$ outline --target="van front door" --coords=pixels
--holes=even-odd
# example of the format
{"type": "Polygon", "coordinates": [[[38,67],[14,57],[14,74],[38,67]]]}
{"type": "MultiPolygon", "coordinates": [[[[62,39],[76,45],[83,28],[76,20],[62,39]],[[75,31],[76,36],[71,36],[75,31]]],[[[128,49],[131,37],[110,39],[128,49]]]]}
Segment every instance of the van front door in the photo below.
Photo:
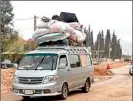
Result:
{"type": "Polygon", "coordinates": [[[80,77],[81,73],[81,69],[80,60],[78,55],[75,55],[71,54],[73,55],[69,54],[68,58],[69,56],[70,68],[71,66],[70,71],[71,79],[70,77],[71,81],[71,84],[72,88],[78,87],[80,83],[79,84],[80,80],[81,75],[80,77]]]}
{"type": "Polygon", "coordinates": [[[70,72],[69,71],[68,60],[66,55],[61,55],[59,56],[58,69],[57,73],[58,77],[58,81],[57,84],[58,82],[57,86],[58,84],[60,89],[61,88],[63,83],[65,82],[69,83],[70,73],[69,75],[70,72]]]}

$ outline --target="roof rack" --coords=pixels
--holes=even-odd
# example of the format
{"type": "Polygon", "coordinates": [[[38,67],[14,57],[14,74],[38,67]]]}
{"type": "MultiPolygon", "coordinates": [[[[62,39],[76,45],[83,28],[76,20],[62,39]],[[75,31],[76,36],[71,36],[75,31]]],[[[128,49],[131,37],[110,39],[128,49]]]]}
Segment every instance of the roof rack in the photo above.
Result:
{"type": "Polygon", "coordinates": [[[62,49],[66,50],[70,53],[90,53],[91,51],[91,47],[82,47],[84,46],[79,47],[75,46],[77,47],[73,46],[39,46],[36,50],[49,49],[62,49]]]}

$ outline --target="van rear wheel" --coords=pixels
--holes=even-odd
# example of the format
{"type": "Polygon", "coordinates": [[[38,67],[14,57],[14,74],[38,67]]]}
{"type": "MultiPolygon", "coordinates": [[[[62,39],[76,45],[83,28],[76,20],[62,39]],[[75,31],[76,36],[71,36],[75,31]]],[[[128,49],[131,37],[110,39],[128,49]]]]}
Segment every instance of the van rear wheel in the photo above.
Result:
{"type": "Polygon", "coordinates": [[[62,87],[62,89],[60,97],[63,101],[64,100],[67,98],[68,94],[68,87],[66,83],[64,83],[62,87]]]}
{"type": "Polygon", "coordinates": [[[90,81],[91,80],[87,79],[83,88],[82,89],[83,94],[84,93],[88,93],[90,88],[90,81]]]}

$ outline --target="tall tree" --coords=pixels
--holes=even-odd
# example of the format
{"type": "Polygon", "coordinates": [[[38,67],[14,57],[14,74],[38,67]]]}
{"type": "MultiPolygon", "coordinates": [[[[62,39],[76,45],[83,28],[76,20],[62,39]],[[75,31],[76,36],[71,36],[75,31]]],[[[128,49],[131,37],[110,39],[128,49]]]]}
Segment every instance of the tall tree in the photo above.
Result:
{"type": "Polygon", "coordinates": [[[111,53],[111,57],[112,59],[116,59],[118,57],[117,54],[118,45],[117,44],[117,36],[115,35],[115,31],[113,31],[112,43],[111,47],[112,49],[111,53]]]}
{"type": "Polygon", "coordinates": [[[119,59],[121,59],[122,55],[122,48],[120,44],[120,52],[119,59]]]}
{"type": "Polygon", "coordinates": [[[105,57],[109,57],[109,50],[110,46],[109,46],[111,42],[110,31],[110,29],[107,29],[107,32],[105,38],[105,45],[104,49],[105,57]]]}
{"type": "Polygon", "coordinates": [[[94,43],[93,40],[93,29],[91,32],[91,45],[92,47],[94,43]]]}
{"type": "Polygon", "coordinates": [[[29,51],[34,50],[37,46],[35,42],[34,43],[32,39],[29,39],[24,45],[24,51],[29,51]]]}
{"type": "Polygon", "coordinates": [[[84,33],[87,34],[87,30],[85,26],[84,31],[84,33]]]}
{"type": "MultiPolygon", "coordinates": [[[[101,34],[101,50],[104,50],[104,34],[102,29],[101,34]]],[[[104,51],[102,54],[102,57],[104,57],[104,51]]]]}
{"type": "Polygon", "coordinates": [[[121,59],[122,51],[120,43],[120,38],[117,42],[117,59],[121,59]]]}
{"type": "Polygon", "coordinates": [[[97,33],[97,38],[95,42],[95,45],[97,51],[99,49],[100,51],[100,34],[101,36],[100,30],[98,34],[97,33]]]}
{"type": "Polygon", "coordinates": [[[90,24],[87,30],[86,37],[86,45],[87,47],[90,46],[90,37],[91,39],[90,32],[90,24]]]}
{"type": "Polygon", "coordinates": [[[8,32],[11,31],[11,28],[8,27],[8,25],[13,25],[12,21],[14,17],[14,14],[12,12],[13,11],[13,8],[11,4],[11,1],[10,0],[3,0],[1,1],[1,22],[2,22],[1,27],[2,30],[1,30],[4,34],[7,34],[8,32]],[[10,29],[10,30],[9,30],[10,29]],[[6,32],[6,33],[5,33],[6,32]]]}
{"type": "Polygon", "coordinates": [[[4,52],[2,51],[6,51],[8,45],[14,42],[17,38],[18,33],[11,28],[12,24],[13,25],[12,21],[14,17],[14,14],[12,13],[13,9],[12,5],[10,0],[2,0],[0,5],[1,7],[1,34],[2,32],[1,37],[1,42],[2,46],[1,44],[2,48],[1,51],[4,52]]]}

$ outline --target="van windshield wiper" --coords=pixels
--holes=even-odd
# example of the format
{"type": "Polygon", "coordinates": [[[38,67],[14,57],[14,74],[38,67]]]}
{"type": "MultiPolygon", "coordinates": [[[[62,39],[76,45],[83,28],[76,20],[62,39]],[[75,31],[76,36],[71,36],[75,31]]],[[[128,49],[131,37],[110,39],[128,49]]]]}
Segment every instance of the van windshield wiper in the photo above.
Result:
{"type": "Polygon", "coordinates": [[[37,69],[37,67],[43,62],[45,55],[35,68],[36,71],[37,69]]]}
{"type": "Polygon", "coordinates": [[[52,55],[52,65],[51,70],[53,70],[54,59],[52,55]]]}

